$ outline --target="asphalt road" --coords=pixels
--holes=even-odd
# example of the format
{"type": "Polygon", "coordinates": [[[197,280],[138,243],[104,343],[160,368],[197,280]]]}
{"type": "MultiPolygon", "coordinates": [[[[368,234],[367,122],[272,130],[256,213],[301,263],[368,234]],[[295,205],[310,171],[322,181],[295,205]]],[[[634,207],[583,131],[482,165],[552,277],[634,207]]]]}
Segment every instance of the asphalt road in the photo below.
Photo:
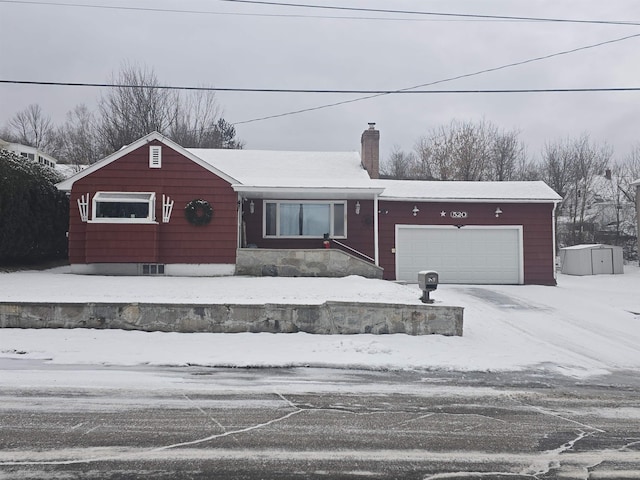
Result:
{"type": "Polygon", "coordinates": [[[343,478],[424,479],[509,478],[513,479],[590,478],[640,479],[640,374],[631,372],[584,380],[550,375],[541,371],[503,374],[483,374],[428,372],[376,372],[318,369],[277,369],[137,368],[50,366],[37,362],[5,360],[0,361],[0,375],[21,375],[25,385],[0,389],[0,479],[116,479],[133,478],[188,479],[324,479],[343,478]]]}

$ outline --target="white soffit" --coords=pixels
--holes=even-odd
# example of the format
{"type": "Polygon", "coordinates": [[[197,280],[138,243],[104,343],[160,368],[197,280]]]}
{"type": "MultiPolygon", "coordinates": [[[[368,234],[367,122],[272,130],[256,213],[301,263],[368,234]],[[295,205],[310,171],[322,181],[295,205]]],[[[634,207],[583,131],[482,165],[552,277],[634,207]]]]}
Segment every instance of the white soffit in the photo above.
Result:
{"type": "Polygon", "coordinates": [[[516,203],[533,202],[557,202],[561,200],[560,196],[542,181],[504,182],[462,181],[377,180],[371,180],[377,186],[384,187],[384,191],[380,196],[380,200],[399,201],[407,200],[414,201],[463,202],[512,202],[516,203]]]}

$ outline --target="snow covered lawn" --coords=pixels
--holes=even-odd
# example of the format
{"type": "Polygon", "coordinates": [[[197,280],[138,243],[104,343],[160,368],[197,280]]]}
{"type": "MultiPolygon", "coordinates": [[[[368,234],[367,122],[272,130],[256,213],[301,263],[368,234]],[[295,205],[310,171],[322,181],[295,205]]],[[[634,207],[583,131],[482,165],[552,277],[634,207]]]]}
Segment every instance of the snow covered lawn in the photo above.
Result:
{"type": "MultiPolygon", "coordinates": [[[[134,365],[138,364],[228,366],[317,366],[380,369],[441,369],[471,371],[495,371],[537,368],[578,376],[601,374],[612,370],[640,368],[640,267],[625,265],[625,274],[582,277],[559,275],[557,287],[442,285],[431,295],[438,303],[464,307],[464,337],[389,335],[330,336],[303,334],[265,334],[150,333],[113,330],[36,330],[0,329],[0,358],[43,359],[50,363],[134,365]]],[[[245,278],[109,277],[73,275],[65,267],[42,271],[0,273],[0,302],[34,301],[43,302],[88,302],[92,301],[202,303],[321,303],[328,300],[404,303],[419,303],[420,292],[416,285],[404,286],[389,282],[353,277],[338,279],[314,278],[245,278]]]]}

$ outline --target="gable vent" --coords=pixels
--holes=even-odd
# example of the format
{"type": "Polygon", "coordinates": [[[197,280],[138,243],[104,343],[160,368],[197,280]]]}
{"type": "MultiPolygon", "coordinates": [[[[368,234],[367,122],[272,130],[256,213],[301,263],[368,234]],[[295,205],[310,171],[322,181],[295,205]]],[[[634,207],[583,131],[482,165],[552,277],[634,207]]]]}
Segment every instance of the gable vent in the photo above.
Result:
{"type": "Polygon", "coordinates": [[[161,168],[162,158],[161,152],[162,146],[150,146],[149,157],[149,168],[161,168]]]}

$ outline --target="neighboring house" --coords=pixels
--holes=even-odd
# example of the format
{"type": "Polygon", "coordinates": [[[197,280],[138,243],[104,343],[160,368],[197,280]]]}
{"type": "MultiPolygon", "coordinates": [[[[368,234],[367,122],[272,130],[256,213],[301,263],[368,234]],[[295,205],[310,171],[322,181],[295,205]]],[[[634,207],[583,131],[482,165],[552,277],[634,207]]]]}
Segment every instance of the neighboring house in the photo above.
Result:
{"type": "Polygon", "coordinates": [[[466,283],[555,284],[554,208],[560,197],[542,182],[435,182],[378,180],[379,134],[372,123],[362,136],[362,157],[356,152],[292,152],[204,149],[186,149],[154,132],[58,184],[58,189],[70,192],[72,204],[69,235],[69,258],[73,271],[80,273],[208,275],[234,274],[239,259],[249,254],[268,263],[274,252],[288,255],[286,269],[267,270],[267,274],[305,274],[293,268],[298,262],[314,263],[303,252],[320,252],[328,248],[345,251],[353,258],[384,268],[383,278],[416,282],[418,270],[438,269],[443,283],[466,283]]]}
{"type": "Polygon", "coordinates": [[[24,145],[5,141],[0,138],[0,149],[12,152],[31,161],[36,162],[49,167],[55,169],[57,164],[57,160],[51,156],[41,151],[34,147],[24,145]]]}
{"type": "Polygon", "coordinates": [[[637,236],[638,244],[638,254],[640,258],[640,179],[638,179],[631,183],[631,187],[635,189],[636,213],[636,231],[639,232],[637,236]]]}

